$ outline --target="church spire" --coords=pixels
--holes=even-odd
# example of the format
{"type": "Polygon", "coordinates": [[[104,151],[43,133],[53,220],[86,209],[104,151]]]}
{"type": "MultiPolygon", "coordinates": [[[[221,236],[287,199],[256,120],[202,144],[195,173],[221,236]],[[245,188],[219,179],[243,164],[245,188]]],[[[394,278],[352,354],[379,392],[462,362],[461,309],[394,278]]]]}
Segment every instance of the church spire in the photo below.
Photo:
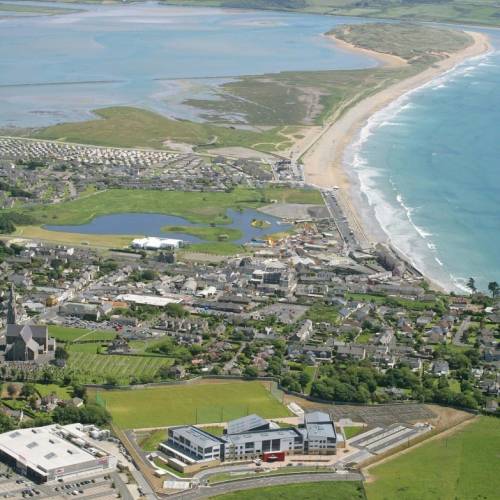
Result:
{"type": "Polygon", "coordinates": [[[15,292],[14,285],[15,284],[11,283],[10,294],[8,302],[7,320],[7,324],[12,324],[12,325],[16,324],[17,316],[16,311],[15,292]]]}

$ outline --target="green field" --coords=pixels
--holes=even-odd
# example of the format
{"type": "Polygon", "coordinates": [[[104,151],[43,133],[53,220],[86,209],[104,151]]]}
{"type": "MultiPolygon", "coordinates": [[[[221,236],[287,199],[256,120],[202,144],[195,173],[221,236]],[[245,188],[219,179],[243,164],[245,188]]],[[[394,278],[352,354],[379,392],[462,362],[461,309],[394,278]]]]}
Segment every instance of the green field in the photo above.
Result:
{"type": "Polygon", "coordinates": [[[116,424],[123,428],[141,428],[160,427],[184,424],[207,423],[213,423],[225,421],[253,413],[257,413],[266,418],[290,416],[288,410],[279,402],[270,393],[261,383],[256,381],[243,382],[235,381],[220,383],[204,383],[189,385],[173,385],[139,390],[117,391],[99,391],[98,395],[105,403],[107,408],[111,413],[116,424]]]}
{"type": "Polygon", "coordinates": [[[362,484],[359,482],[335,481],[323,481],[312,483],[303,483],[275,486],[246,490],[220,495],[214,498],[222,500],[259,500],[263,499],[270,500],[315,500],[319,499],[352,500],[362,500],[366,499],[362,484]]]}
{"type": "Polygon", "coordinates": [[[146,190],[135,190],[117,189],[98,192],[94,195],[55,205],[38,206],[25,210],[41,223],[59,225],[84,224],[101,215],[136,212],[145,213],[157,213],[173,215],[184,217],[192,222],[225,224],[232,222],[226,214],[227,209],[231,208],[236,209],[257,208],[273,201],[281,202],[315,204],[322,204],[322,198],[318,191],[309,189],[269,188],[260,190],[252,189],[238,188],[228,193],[220,192],[193,192],[146,190]]]}
{"type": "Polygon", "coordinates": [[[49,335],[57,340],[62,342],[86,341],[100,342],[113,340],[116,336],[115,332],[108,331],[90,330],[78,328],[58,326],[59,325],[49,325],[49,335]]]}
{"type": "Polygon", "coordinates": [[[112,377],[116,378],[119,384],[128,384],[131,377],[154,377],[160,367],[172,365],[173,360],[168,358],[144,356],[110,355],[70,351],[70,356],[68,362],[68,367],[73,370],[80,381],[87,383],[104,383],[108,377],[112,377]]]}
{"type": "Polygon", "coordinates": [[[400,498],[407,500],[445,500],[496,499],[500,490],[500,420],[492,417],[481,417],[452,435],[426,443],[416,449],[369,470],[375,480],[366,484],[366,491],[369,500],[385,500],[400,498]]]}

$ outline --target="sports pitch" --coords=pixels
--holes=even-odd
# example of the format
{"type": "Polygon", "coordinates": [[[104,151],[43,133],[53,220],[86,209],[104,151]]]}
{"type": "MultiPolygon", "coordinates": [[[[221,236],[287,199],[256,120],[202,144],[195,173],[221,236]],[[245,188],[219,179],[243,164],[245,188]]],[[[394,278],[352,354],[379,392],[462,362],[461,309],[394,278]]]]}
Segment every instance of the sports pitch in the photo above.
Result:
{"type": "Polygon", "coordinates": [[[98,391],[98,400],[103,402],[112,415],[115,423],[122,428],[150,428],[184,424],[209,423],[222,422],[249,414],[256,413],[266,418],[290,416],[289,412],[259,381],[231,381],[219,383],[197,383],[190,385],[174,385],[135,390],[98,391]]]}

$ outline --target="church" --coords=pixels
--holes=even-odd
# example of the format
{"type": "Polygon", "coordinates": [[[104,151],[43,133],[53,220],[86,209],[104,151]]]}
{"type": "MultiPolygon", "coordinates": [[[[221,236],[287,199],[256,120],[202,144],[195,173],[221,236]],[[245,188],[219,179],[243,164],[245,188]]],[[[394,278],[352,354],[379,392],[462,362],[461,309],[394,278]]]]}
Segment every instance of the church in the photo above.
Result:
{"type": "Polygon", "coordinates": [[[55,358],[56,344],[56,340],[48,336],[48,327],[44,325],[21,324],[17,324],[17,317],[14,286],[12,283],[8,302],[7,319],[7,325],[5,335],[3,357],[3,361],[28,362],[33,362],[39,364],[47,363],[55,358]]]}

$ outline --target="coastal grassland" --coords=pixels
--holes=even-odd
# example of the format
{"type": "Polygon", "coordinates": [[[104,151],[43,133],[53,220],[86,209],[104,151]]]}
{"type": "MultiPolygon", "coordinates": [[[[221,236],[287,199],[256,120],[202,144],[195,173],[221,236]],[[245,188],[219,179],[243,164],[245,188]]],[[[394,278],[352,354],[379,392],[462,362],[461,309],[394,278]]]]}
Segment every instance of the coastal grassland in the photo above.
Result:
{"type": "Polygon", "coordinates": [[[165,0],[164,3],[178,5],[209,6],[231,8],[246,8],[280,10],[347,16],[370,17],[381,19],[404,19],[412,21],[435,21],[500,26],[500,21],[498,14],[498,4],[496,0],[429,0],[425,1],[417,0],[407,0],[403,2],[399,0],[371,0],[363,2],[356,0],[165,0]]]}
{"type": "Polygon", "coordinates": [[[252,148],[254,144],[265,143],[269,146],[261,149],[268,151],[273,151],[275,145],[283,142],[284,138],[279,133],[279,128],[260,131],[245,130],[219,126],[205,123],[197,123],[184,120],[175,120],[147,110],[126,106],[97,109],[93,113],[99,118],[83,122],[64,123],[33,131],[30,136],[34,138],[56,140],[104,146],[164,148],[164,142],[168,140],[180,143],[186,143],[202,147],[222,147],[239,146],[252,148]]]}
{"type": "MultiPolygon", "coordinates": [[[[21,238],[32,239],[65,245],[82,246],[89,246],[95,248],[100,248],[104,249],[128,247],[135,236],[133,235],[128,236],[114,235],[98,235],[78,233],[73,233],[58,231],[50,231],[37,226],[19,226],[16,230],[10,237],[14,236],[21,238]]],[[[45,223],[50,224],[51,220],[45,219],[45,223]]]]}
{"type": "Polygon", "coordinates": [[[118,384],[129,384],[132,377],[139,378],[153,378],[161,366],[170,366],[174,363],[172,359],[164,357],[157,357],[134,355],[114,355],[100,354],[85,352],[77,352],[70,350],[70,354],[67,365],[73,372],[76,379],[81,383],[106,383],[110,377],[115,379],[118,384]]]}
{"type": "Polygon", "coordinates": [[[403,498],[407,500],[433,500],[438,498],[442,500],[491,499],[497,498],[500,487],[500,476],[498,475],[500,442],[500,420],[493,417],[479,417],[471,423],[460,428],[456,433],[435,439],[369,470],[374,479],[366,484],[366,491],[369,500],[383,500],[391,498],[403,498]]]}
{"type": "Polygon", "coordinates": [[[49,331],[49,336],[54,337],[57,341],[64,342],[73,342],[79,340],[98,342],[108,341],[112,340],[116,337],[116,333],[109,331],[90,330],[79,328],[67,327],[55,325],[49,325],[48,329],[49,331]]]}
{"type": "Polygon", "coordinates": [[[444,53],[453,53],[465,48],[473,43],[472,37],[460,30],[424,26],[411,24],[400,24],[372,23],[374,24],[340,25],[329,33],[342,40],[355,46],[397,56],[406,60],[411,63],[429,64],[442,58],[444,53]]]}
{"type": "MultiPolygon", "coordinates": [[[[119,213],[156,213],[174,215],[184,217],[192,222],[221,224],[230,223],[230,219],[226,214],[227,209],[232,208],[236,209],[257,208],[266,204],[273,200],[280,203],[292,203],[321,204],[322,200],[319,191],[311,189],[302,189],[280,188],[253,189],[237,188],[230,192],[193,192],[146,190],[134,190],[118,189],[102,191],[95,194],[55,205],[36,206],[26,209],[26,213],[36,217],[39,223],[59,225],[72,224],[85,224],[98,216],[119,213]]],[[[131,238],[123,238],[129,242],[131,238]]],[[[89,235],[88,241],[92,240],[89,235]]]]}
{"type": "Polygon", "coordinates": [[[346,500],[362,500],[366,499],[362,483],[351,481],[321,481],[319,482],[291,484],[265,487],[234,492],[214,497],[220,500],[259,500],[263,498],[267,500],[316,500],[319,498],[325,499],[346,500]]]}
{"type": "MultiPolygon", "coordinates": [[[[411,74],[411,68],[370,68],[372,69],[350,70],[311,71],[304,72],[294,71],[243,77],[221,85],[216,92],[218,99],[189,99],[185,103],[204,110],[203,117],[208,120],[231,124],[245,123],[263,127],[274,127],[322,125],[329,116],[357,97],[379,90],[411,74]]],[[[286,138],[290,141],[288,128],[281,128],[282,140],[286,138]]],[[[253,144],[254,148],[259,149],[259,144],[253,144]]]]}
{"type": "Polygon", "coordinates": [[[189,385],[175,385],[136,390],[114,391],[98,391],[97,393],[112,415],[115,423],[121,428],[140,428],[163,427],[173,425],[222,422],[249,414],[256,413],[266,418],[290,416],[288,410],[272,396],[262,383],[255,381],[232,381],[220,383],[200,383],[189,385]]]}
{"type": "Polygon", "coordinates": [[[212,227],[182,226],[168,225],[161,228],[162,232],[173,232],[186,234],[201,238],[202,239],[208,241],[220,241],[224,239],[231,240],[236,240],[242,237],[242,233],[239,229],[230,228],[212,227]]]}
{"type": "Polygon", "coordinates": [[[57,15],[74,13],[79,12],[79,9],[63,8],[59,7],[30,5],[23,5],[19,3],[15,4],[4,3],[0,3],[0,16],[2,12],[7,12],[23,14],[28,14],[57,15]]]}

